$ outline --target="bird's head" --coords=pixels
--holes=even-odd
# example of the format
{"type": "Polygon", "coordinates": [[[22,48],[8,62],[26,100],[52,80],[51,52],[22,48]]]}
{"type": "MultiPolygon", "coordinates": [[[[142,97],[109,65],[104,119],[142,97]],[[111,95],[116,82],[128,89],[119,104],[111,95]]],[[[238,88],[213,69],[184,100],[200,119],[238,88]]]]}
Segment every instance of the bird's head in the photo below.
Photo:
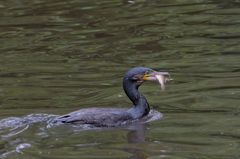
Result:
{"type": "Polygon", "coordinates": [[[150,68],[142,67],[136,67],[131,69],[125,74],[124,79],[125,80],[129,80],[136,83],[138,87],[139,86],[145,81],[158,81],[160,84],[162,89],[166,88],[165,87],[165,83],[170,80],[170,76],[168,72],[159,72],[154,70],[150,68]]]}

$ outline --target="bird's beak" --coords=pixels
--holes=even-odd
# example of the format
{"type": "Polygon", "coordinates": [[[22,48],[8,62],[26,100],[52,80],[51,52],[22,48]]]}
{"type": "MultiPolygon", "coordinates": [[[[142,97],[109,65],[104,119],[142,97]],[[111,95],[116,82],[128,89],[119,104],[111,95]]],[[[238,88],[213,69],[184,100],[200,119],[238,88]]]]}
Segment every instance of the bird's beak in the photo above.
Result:
{"type": "Polygon", "coordinates": [[[143,80],[146,81],[158,81],[160,85],[162,90],[166,89],[165,88],[165,86],[166,82],[167,82],[173,79],[170,78],[170,74],[167,72],[160,72],[154,71],[148,74],[146,74],[143,76],[143,80]]]}

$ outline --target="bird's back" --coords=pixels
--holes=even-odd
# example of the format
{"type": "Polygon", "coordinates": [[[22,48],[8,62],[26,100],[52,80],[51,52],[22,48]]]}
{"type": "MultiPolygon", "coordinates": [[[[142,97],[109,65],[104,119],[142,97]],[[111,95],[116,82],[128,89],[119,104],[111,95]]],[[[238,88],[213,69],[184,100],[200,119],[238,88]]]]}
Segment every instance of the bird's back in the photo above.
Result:
{"type": "Polygon", "coordinates": [[[68,123],[85,124],[89,124],[100,127],[101,126],[117,126],[126,124],[128,122],[133,119],[130,113],[127,112],[128,109],[116,108],[85,108],[87,109],[82,109],[73,112],[56,118],[54,122],[68,123]]]}

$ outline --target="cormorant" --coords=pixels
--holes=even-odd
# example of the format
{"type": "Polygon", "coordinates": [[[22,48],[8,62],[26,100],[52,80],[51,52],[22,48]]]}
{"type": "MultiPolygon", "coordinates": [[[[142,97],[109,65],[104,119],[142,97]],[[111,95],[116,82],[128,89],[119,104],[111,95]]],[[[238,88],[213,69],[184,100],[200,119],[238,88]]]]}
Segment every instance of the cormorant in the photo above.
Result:
{"type": "Polygon", "coordinates": [[[87,124],[99,127],[110,127],[123,125],[142,118],[149,114],[150,108],[146,98],[138,91],[139,86],[145,81],[157,81],[161,84],[161,88],[164,89],[164,85],[169,78],[169,72],[157,72],[152,69],[144,67],[136,67],[131,69],[124,75],[123,82],[123,88],[126,94],[132,102],[133,106],[129,109],[125,108],[87,108],[72,112],[68,114],[57,117],[53,122],[80,124],[87,124]]]}

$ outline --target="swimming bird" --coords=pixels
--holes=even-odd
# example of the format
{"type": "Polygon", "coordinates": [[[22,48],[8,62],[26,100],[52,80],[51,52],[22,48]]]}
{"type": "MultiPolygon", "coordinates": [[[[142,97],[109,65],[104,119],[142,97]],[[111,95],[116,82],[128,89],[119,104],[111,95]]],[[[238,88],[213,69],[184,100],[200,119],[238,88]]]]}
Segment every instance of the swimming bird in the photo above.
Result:
{"type": "Polygon", "coordinates": [[[146,81],[157,81],[161,84],[161,88],[164,88],[165,81],[169,80],[169,72],[157,72],[152,69],[144,67],[135,67],[126,72],[123,78],[123,88],[126,94],[133,104],[133,105],[130,109],[124,108],[87,108],[72,112],[68,114],[57,117],[53,122],[80,124],[87,124],[92,125],[98,127],[112,127],[126,124],[138,120],[149,114],[150,108],[146,98],[140,93],[138,89],[141,84],[146,81]]]}

